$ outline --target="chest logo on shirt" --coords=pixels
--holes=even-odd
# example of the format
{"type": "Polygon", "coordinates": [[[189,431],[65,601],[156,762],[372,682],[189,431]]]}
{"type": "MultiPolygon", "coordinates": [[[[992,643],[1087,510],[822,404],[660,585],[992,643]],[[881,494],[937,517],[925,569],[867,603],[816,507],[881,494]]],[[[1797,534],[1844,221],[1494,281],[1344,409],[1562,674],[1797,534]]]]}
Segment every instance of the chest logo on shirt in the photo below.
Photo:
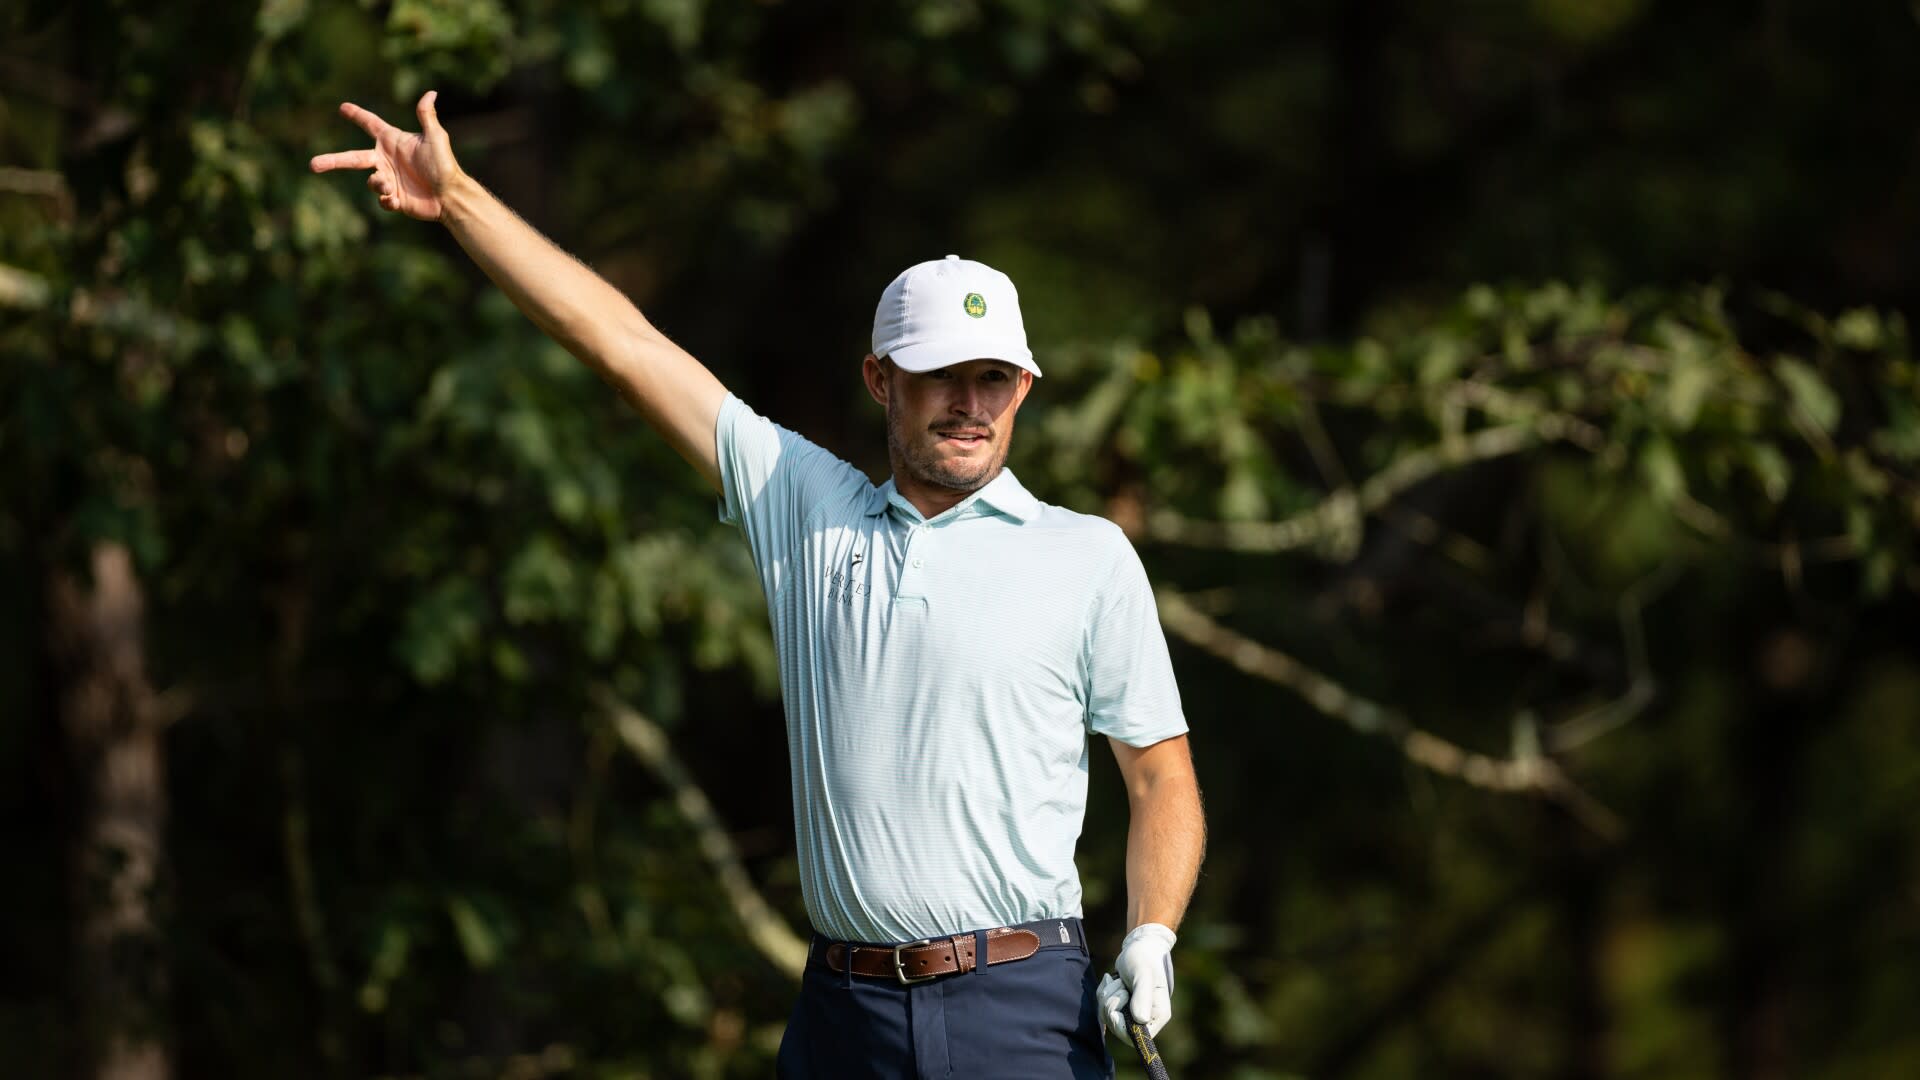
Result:
{"type": "Polygon", "coordinates": [[[827,574],[828,587],[827,601],[850,605],[854,603],[856,598],[868,595],[869,587],[865,581],[859,580],[856,573],[865,561],[865,553],[862,549],[852,552],[846,570],[830,570],[827,574]]]}

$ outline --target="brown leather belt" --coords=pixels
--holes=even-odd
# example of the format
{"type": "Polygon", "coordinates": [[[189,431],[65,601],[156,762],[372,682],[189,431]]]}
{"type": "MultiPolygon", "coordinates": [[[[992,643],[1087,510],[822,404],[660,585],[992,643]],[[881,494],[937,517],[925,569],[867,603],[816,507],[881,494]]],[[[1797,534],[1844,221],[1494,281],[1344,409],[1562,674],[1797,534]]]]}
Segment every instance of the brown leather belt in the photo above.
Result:
{"type": "MultiPolygon", "coordinates": [[[[850,963],[854,975],[893,979],[906,986],[946,975],[976,970],[976,934],[968,933],[945,938],[927,939],[895,946],[878,946],[831,942],[824,950],[824,961],[834,973],[845,973],[850,963]]],[[[1040,950],[1041,936],[1029,928],[1000,927],[986,931],[987,965],[1023,960],[1040,950]]]]}

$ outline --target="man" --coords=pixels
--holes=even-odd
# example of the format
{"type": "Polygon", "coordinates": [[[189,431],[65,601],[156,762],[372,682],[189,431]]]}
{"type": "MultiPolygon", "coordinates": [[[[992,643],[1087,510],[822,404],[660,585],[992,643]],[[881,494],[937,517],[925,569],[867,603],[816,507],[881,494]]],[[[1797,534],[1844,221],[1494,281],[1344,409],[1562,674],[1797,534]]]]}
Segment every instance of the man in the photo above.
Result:
{"type": "Polygon", "coordinates": [[[722,496],[722,516],[745,531],[769,604],[779,652],[803,893],[815,933],[801,993],[779,1053],[779,1074],[791,1077],[1109,1077],[1103,1025],[1125,1040],[1128,1015],[1156,1034],[1171,1016],[1171,948],[1200,864],[1205,830],[1179,702],[1149,586],[1134,550],[1111,523],[1040,503],[1004,466],[1017,412],[1040,372],[1029,351],[1013,283],[992,269],[951,256],[908,269],[883,293],[861,375],[886,415],[892,478],[880,487],[823,449],[753,413],[607,283],[538,234],[458,168],[428,92],[416,106],[423,133],[404,133],[350,103],[341,110],[375,139],[375,148],[314,157],[313,170],[364,168],[383,208],[445,225],[474,260],[534,322],[613,385],[722,496]],[[1129,794],[1127,934],[1111,975],[1097,985],[1080,923],[1081,889],[1072,858],[1084,815],[1089,731],[1108,735],[1129,794]]]}

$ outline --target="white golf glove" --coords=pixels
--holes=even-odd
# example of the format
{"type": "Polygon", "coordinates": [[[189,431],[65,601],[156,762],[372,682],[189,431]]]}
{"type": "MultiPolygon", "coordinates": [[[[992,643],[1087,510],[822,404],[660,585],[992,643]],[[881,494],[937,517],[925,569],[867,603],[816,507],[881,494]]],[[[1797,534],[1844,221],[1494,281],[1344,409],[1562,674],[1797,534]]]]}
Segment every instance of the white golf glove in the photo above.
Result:
{"type": "Polygon", "coordinates": [[[1102,1016],[1110,1030],[1123,1042],[1131,1042],[1127,1016],[1144,1026],[1149,1036],[1156,1036],[1171,1018],[1171,995],[1174,981],[1170,953],[1177,939],[1172,929],[1157,923],[1145,923],[1131,931],[1124,940],[1115,964],[1116,974],[1104,975],[1096,991],[1102,1016]]]}

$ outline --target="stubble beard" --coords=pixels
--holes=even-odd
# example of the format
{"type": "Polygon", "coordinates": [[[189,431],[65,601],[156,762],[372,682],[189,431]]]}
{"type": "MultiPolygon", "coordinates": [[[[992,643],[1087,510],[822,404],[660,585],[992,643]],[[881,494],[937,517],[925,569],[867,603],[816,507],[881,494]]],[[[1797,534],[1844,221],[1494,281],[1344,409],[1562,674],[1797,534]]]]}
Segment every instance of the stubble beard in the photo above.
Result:
{"type": "MultiPolygon", "coordinates": [[[[978,490],[992,480],[1000,470],[1007,455],[1008,445],[1004,440],[993,451],[991,456],[975,460],[941,457],[935,448],[924,440],[914,441],[906,437],[903,420],[893,402],[889,401],[886,409],[888,442],[892,458],[907,475],[917,481],[949,490],[968,493],[978,490]]],[[[971,426],[992,430],[990,424],[969,422],[971,426]]]]}

